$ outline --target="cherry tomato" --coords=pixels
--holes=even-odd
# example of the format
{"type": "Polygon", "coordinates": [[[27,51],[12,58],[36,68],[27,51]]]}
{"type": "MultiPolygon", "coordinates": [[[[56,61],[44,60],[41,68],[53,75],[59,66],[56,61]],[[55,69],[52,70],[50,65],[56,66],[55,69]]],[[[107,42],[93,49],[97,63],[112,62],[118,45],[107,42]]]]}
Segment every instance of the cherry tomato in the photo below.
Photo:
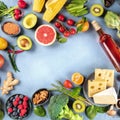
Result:
{"type": "Polygon", "coordinates": [[[73,26],[75,22],[73,21],[75,20],[69,19],[68,18],[67,23],[68,25],[73,26]]]}
{"type": "Polygon", "coordinates": [[[63,84],[65,88],[71,89],[73,86],[70,80],[65,80],[63,84]]]}
{"type": "Polygon", "coordinates": [[[0,68],[4,67],[3,66],[5,61],[3,56],[0,54],[0,68]]]}
{"type": "Polygon", "coordinates": [[[61,14],[59,14],[58,17],[59,20],[63,22],[64,20],[65,22],[65,16],[61,14]]]}
{"type": "Polygon", "coordinates": [[[64,33],[65,29],[62,25],[59,29],[60,32],[63,33],[64,33]]]}
{"type": "Polygon", "coordinates": [[[63,33],[65,37],[69,37],[70,36],[70,32],[68,31],[66,31],[63,33]]]}
{"type": "Polygon", "coordinates": [[[71,30],[69,30],[71,35],[73,35],[77,33],[76,29],[72,28],[69,29],[71,30]]]}
{"type": "Polygon", "coordinates": [[[61,23],[57,21],[53,24],[58,28],[62,27],[61,26],[61,23]]]}

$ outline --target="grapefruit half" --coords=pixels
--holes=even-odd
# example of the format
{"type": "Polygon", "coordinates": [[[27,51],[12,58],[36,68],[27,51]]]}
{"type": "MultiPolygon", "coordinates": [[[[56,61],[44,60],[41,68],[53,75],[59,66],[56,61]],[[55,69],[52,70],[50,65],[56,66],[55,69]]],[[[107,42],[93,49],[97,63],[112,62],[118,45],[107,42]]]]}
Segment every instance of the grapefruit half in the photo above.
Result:
{"type": "Polygon", "coordinates": [[[55,42],[56,38],[56,33],[55,29],[50,25],[44,24],[42,25],[41,25],[36,29],[35,34],[35,39],[40,45],[47,46],[51,45],[55,42]]]}

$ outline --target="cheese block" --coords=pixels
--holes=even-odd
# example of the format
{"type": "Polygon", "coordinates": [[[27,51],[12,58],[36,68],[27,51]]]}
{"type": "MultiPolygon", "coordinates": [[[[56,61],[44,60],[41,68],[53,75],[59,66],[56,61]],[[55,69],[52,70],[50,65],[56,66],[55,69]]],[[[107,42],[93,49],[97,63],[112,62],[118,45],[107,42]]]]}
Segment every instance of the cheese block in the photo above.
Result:
{"type": "Polygon", "coordinates": [[[107,87],[113,87],[114,85],[114,70],[106,69],[95,69],[95,80],[106,80],[107,84],[107,87]]]}
{"type": "Polygon", "coordinates": [[[117,102],[117,94],[114,88],[115,87],[111,87],[101,92],[94,94],[93,97],[94,103],[99,104],[116,104],[117,102]]]}
{"type": "Polygon", "coordinates": [[[106,89],[106,81],[104,80],[97,80],[99,81],[94,80],[90,81],[92,80],[88,80],[88,96],[91,97],[95,94],[106,89]]]}

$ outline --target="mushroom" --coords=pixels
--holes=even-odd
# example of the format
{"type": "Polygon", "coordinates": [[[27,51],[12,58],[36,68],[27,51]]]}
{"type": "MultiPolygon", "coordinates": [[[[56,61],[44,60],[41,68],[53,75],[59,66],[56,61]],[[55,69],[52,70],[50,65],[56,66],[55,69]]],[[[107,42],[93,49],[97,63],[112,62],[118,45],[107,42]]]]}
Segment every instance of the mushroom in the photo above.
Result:
{"type": "Polygon", "coordinates": [[[109,110],[107,112],[108,115],[111,116],[115,116],[116,115],[116,111],[113,109],[114,107],[115,106],[111,105],[109,110]]]}

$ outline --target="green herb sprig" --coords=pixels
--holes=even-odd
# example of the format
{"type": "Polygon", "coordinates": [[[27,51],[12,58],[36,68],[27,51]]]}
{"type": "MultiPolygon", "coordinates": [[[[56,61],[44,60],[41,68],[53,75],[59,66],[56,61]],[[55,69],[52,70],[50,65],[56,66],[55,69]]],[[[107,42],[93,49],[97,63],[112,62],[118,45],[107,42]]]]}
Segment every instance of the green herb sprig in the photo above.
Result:
{"type": "Polygon", "coordinates": [[[11,53],[7,51],[10,62],[15,72],[18,72],[16,71],[20,72],[20,71],[17,66],[15,59],[15,48],[16,46],[9,45],[10,49],[14,52],[11,53]]]}

